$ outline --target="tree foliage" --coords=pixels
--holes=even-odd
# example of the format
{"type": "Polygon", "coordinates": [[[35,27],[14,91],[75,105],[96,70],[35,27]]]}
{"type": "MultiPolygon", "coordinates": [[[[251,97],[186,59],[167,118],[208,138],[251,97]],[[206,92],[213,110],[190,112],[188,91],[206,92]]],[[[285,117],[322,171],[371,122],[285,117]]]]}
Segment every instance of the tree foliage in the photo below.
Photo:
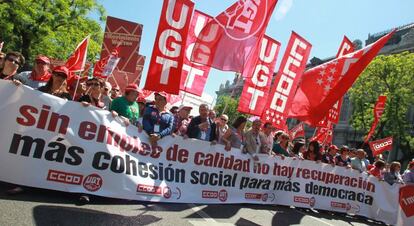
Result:
{"type": "Polygon", "coordinates": [[[95,0],[5,0],[0,2],[0,40],[4,41],[4,49],[7,51],[19,51],[25,56],[27,64],[31,64],[34,57],[38,54],[43,54],[52,58],[65,60],[73,51],[78,43],[87,35],[91,35],[88,51],[88,59],[93,61],[100,52],[103,33],[100,23],[89,17],[93,13],[97,13],[102,21],[105,15],[105,9],[95,0]]]}
{"type": "Polygon", "coordinates": [[[239,116],[243,116],[248,117],[248,116],[237,111],[238,106],[238,102],[239,102],[238,98],[231,97],[227,95],[223,95],[218,97],[216,104],[214,108],[218,114],[219,115],[221,115],[223,113],[224,107],[225,109],[224,114],[228,115],[229,119],[229,124],[230,124],[239,116]]]}
{"type": "Polygon", "coordinates": [[[385,110],[377,127],[374,139],[382,138],[393,135],[395,143],[404,154],[413,154],[414,141],[413,134],[413,124],[408,119],[410,110],[414,111],[414,53],[404,53],[385,56],[383,55],[376,57],[361,75],[350,91],[350,98],[352,102],[353,109],[352,120],[352,126],[357,129],[367,133],[369,130],[374,118],[373,113],[373,107],[379,95],[387,95],[387,100],[385,110]]]}

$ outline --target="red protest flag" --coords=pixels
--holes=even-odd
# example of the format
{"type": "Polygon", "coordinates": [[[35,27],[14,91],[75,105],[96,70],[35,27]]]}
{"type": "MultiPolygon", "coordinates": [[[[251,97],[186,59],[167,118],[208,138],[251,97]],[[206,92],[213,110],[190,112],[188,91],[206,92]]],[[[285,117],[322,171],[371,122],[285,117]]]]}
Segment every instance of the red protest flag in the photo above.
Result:
{"type": "Polygon", "coordinates": [[[309,139],[312,141],[317,141],[321,144],[323,145],[328,144],[332,144],[333,138],[333,124],[329,121],[328,120],[327,127],[317,127],[315,133],[315,135],[311,138],[309,139]]]}
{"type": "MultiPolygon", "coordinates": [[[[339,122],[339,118],[341,110],[343,100],[342,96],[329,110],[327,115],[319,122],[317,126],[320,127],[325,127],[327,126],[327,122],[328,120],[333,123],[336,124],[339,122]]],[[[345,36],[344,37],[336,55],[336,59],[342,56],[350,53],[354,51],[354,47],[352,42],[345,36]]]]}
{"type": "Polygon", "coordinates": [[[277,74],[264,110],[261,117],[263,122],[271,122],[273,126],[280,129],[284,129],[287,116],[293,97],[295,91],[305,68],[307,60],[309,56],[312,45],[296,33],[293,31],[287,46],[277,74]]]}
{"type": "Polygon", "coordinates": [[[379,97],[378,95],[378,99],[375,105],[373,110],[374,114],[374,120],[368,133],[364,141],[366,143],[371,138],[375,131],[377,125],[384,111],[387,98],[388,97],[380,95],[379,97]]]}
{"type": "Polygon", "coordinates": [[[191,62],[191,57],[192,53],[197,37],[200,33],[202,29],[207,23],[213,19],[212,17],[197,10],[195,10],[193,16],[191,20],[189,31],[186,44],[186,49],[184,57],[184,63],[181,78],[180,90],[199,96],[202,96],[203,91],[207,80],[210,69],[210,66],[202,65],[197,63],[191,62]]]}
{"type": "Polygon", "coordinates": [[[242,72],[249,58],[257,59],[257,53],[261,41],[264,35],[266,28],[278,0],[239,0],[217,16],[204,27],[197,39],[192,56],[192,61],[213,67],[220,70],[227,71],[242,72]]]}
{"type": "Polygon", "coordinates": [[[316,125],[326,114],[333,104],[343,96],[352,85],[358,77],[394,33],[396,31],[393,31],[372,44],[362,49],[333,60],[309,70],[304,75],[300,85],[296,92],[289,115],[291,117],[296,118],[310,125],[316,125]]]}
{"type": "Polygon", "coordinates": [[[303,124],[302,122],[298,124],[289,131],[289,135],[291,140],[293,140],[299,137],[305,137],[304,122],[303,124]]]}
{"type": "Polygon", "coordinates": [[[87,55],[87,51],[89,40],[89,36],[88,36],[80,43],[79,43],[72,55],[68,58],[65,64],[66,67],[72,72],[77,72],[84,71],[87,55]]]}
{"type": "Polygon", "coordinates": [[[239,101],[238,110],[239,112],[248,114],[252,115],[261,116],[261,115],[266,104],[267,98],[270,88],[276,64],[277,56],[279,52],[280,48],[280,43],[265,35],[263,39],[261,44],[259,57],[258,61],[254,61],[250,63],[248,63],[249,67],[244,69],[242,76],[246,78],[241,96],[239,101]],[[253,75],[248,75],[246,74],[252,72],[253,75]]]}
{"type": "Polygon", "coordinates": [[[185,45],[187,40],[189,27],[194,6],[193,2],[189,0],[165,0],[162,9],[157,33],[155,41],[147,77],[145,85],[145,89],[155,91],[164,91],[173,94],[179,94],[181,76],[183,68],[183,64],[185,52],[185,45]]]}
{"type": "Polygon", "coordinates": [[[107,71],[110,70],[111,74],[119,62],[120,61],[119,54],[119,46],[120,48],[119,44],[109,55],[103,58],[96,62],[94,66],[93,75],[94,77],[103,78],[107,78],[110,74],[107,73],[109,72],[103,73],[105,72],[105,68],[107,68],[107,71]],[[109,65],[107,64],[111,62],[116,64],[111,64],[109,65]]]}
{"type": "Polygon", "coordinates": [[[375,156],[376,156],[387,150],[390,151],[392,150],[393,141],[393,137],[388,137],[386,138],[370,142],[369,141],[369,145],[372,151],[374,157],[375,156]]]}

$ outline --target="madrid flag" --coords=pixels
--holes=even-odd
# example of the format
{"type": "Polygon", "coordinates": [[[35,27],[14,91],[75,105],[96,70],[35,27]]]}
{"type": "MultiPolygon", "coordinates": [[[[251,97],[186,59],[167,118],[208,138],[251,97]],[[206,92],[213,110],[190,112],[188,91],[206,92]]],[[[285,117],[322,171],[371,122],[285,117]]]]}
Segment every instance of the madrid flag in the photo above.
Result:
{"type": "Polygon", "coordinates": [[[300,120],[310,125],[315,125],[326,115],[328,111],[333,105],[337,101],[343,96],[352,85],[361,73],[368,65],[394,33],[396,31],[393,31],[372,44],[362,49],[333,60],[319,66],[313,68],[306,72],[303,77],[300,85],[296,92],[290,111],[289,116],[300,120]]]}
{"type": "Polygon", "coordinates": [[[242,72],[246,63],[250,60],[249,58],[257,59],[257,54],[260,43],[263,37],[268,23],[272,13],[278,0],[239,0],[216,17],[204,27],[197,39],[192,56],[192,61],[213,67],[220,70],[227,71],[242,72]]]}
{"type": "Polygon", "coordinates": [[[80,43],[79,43],[74,52],[68,59],[65,64],[66,67],[72,72],[77,72],[84,71],[87,55],[87,51],[89,40],[89,36],[88,36],[80,43]]]}

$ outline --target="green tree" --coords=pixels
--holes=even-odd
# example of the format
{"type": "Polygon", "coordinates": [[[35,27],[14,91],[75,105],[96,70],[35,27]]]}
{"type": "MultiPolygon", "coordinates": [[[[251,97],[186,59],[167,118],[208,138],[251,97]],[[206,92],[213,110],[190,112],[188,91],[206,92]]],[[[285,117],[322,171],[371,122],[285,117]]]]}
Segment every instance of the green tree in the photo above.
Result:
{"type": "Polygon", "coordinates": [[[100,52],[103,32],[99,22],[89,17],[93,13],[97,13],[101,22],[105,16],[105,9],[95,0],[4,0],[0,2],[0,28],[1,34],[0,39],[5,42],[5,50],[9,51],[13,50],[21,52],[27,60],[26,66],[30,65],[34,57],[38,54],[43,54],[52,58],[65,60],[73,51],[78,43],[87,35],[91,35],[88,51],[88,59],[93,61],[100,52]]]}
{"type": "Polygon", "coordinates": [[[377,127],[374,139],[382,138],[393,135],[395,146],[404,153],[406,157],[413,155],[414,139],[411,133],[413,128],[412,122],[409,122],[408,117],[409,111],[414,107],[414,53],[404,53],[385,56],[383,55],[376,57],[361,75],[350,91],[350,98],[353,106],[352,123],[353,127],[366,133],[368,132],[373,121],[373,107],[379,95],[387,95],[387,100],[385,110],[377,127]]]}
{"type": "Polygon", "coordinates": [[[231,96],[226,95],[222,95],[218,97],[216,104],[214,108],[217,112],[219,116],[220,115],[222,114],[224,109],[225,109],[224,114],[228,115],[229,119],[229,124],[231,124],[238,116],[242,116],[249,117],[245,114],[243,114],[237,111],[238,106],[239,98],[229,97],[231,96]]]}

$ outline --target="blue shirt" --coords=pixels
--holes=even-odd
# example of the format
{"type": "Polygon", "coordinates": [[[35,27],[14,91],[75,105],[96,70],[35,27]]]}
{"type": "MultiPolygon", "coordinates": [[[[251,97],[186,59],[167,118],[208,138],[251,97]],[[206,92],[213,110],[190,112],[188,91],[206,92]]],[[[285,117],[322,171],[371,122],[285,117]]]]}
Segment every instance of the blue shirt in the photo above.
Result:
{"type": "Polygon", "coordinates": [[[173,132],[174,126],[174,118],[172,114],[168,112],[164,112],[160,113],[155,107],[151,106],[145,108],[145,111],[143,117],[143,128],[147,133],[148,134],[156,134],[160,135],[161,138],[165,136],[169,135],[173,132]],[[155,125],[159,125],[159,132],[154,132],[154,127],[155,125]]]}

